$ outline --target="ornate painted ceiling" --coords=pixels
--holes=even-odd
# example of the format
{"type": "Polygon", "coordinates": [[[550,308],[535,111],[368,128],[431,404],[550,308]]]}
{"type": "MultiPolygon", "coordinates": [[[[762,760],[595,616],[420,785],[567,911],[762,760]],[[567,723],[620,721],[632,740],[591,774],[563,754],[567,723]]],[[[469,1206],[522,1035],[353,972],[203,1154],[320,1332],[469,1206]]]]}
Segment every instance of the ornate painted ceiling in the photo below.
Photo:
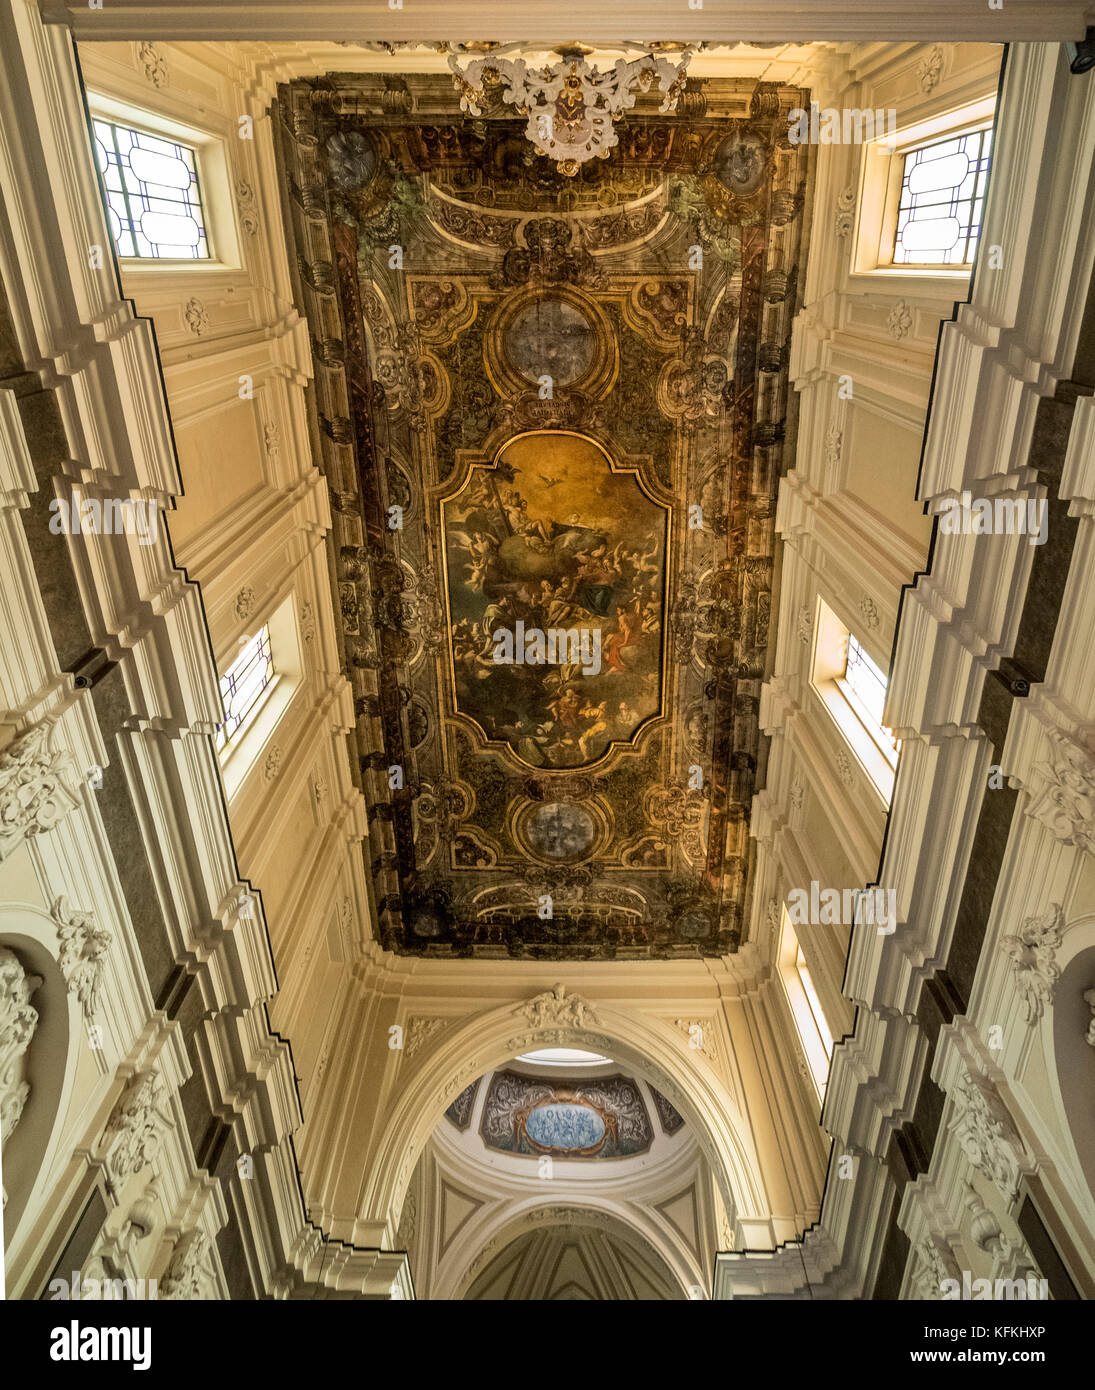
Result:
{"type": "MultiPolygon", "coordinates": [[[[367,847],[382,945],[413,954],[632,959],[721,954],[738,948],[747,914],[751,853],[747,816],[763,758],[756,716],[772,617],[774,499],[787,423],[786,361],[807,189],[807,151],[787,143],[788,109],[808,102],[807,92],[733,79],[688,79],[671,114],[653,89],[612,125],[617,147],[566,172],[526,139],[526,122],[484,80],[478,117],[464,115],[452,77],[338,74],[291,83],[278,93],[286,201],[314,352],[316,435],[333,502],[333,554],[346,666],[356,694],[356,750],[371,825],[367,847]]],[[[553,107],[557,121],[581,122],[580,98],[564,89],[553,107]]]]}

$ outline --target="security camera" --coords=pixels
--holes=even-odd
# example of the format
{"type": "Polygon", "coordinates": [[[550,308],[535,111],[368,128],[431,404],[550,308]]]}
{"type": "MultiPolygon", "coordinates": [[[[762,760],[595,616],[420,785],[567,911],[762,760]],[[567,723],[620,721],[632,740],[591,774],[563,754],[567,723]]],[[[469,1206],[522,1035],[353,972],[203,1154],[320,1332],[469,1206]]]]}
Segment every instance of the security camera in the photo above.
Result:
{"type": "Polygon", "coordinates": [[[1095,27],[1088,27],[1084,39],[1078,43],[1067,43],[1066,47],[1071,73],[1079,75],[1087,72],[1095,67],[1095,27]]]}

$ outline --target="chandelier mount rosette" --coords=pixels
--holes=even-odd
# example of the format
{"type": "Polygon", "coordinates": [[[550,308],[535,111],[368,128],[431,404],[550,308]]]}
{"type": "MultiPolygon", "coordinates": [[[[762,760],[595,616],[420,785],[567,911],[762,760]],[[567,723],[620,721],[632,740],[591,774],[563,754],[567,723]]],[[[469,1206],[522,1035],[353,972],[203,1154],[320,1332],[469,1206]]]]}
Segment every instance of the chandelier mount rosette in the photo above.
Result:
{"type": "Polygon", "coordinates": [[[561,60],[538,70],[530,69],[522,58],[510,59],[493,54],[462,63],[456,52],[449,55],[449,65],[461,97],[461,108],[467,115],[482,117],[486,109],[508,104],[527,117],[526,136],[538,151],[556,162],[563,174],[573,177],[588,160],[606,157],[618,141],[614,125],[635,103],[637,93],[659,88],[665,95],[659,113],[674,111],[683,88],[692,49],[685,49],[676,64],[651,52],[632,60],[621,58],[605,72],[589,65],[585,56],[593,50],[574,42],[555,49],[561,60]]]}

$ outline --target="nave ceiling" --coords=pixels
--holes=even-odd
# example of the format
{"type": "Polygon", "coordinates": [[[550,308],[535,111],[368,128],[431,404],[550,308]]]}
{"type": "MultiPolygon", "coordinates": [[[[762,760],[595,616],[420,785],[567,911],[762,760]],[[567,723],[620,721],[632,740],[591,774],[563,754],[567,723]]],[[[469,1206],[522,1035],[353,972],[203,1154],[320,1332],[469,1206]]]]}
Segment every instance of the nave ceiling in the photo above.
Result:
{"type": "Polygon", "coordinates": [[[614,129],[619,145],[568,174],[530,145],[521,119],[483,84],[482,119],[463,115],[451,76],[350,73],[296,81],[278,90],[287,206],[314,352],[316,433],[334,507],[332,558],[346,665],[357,697],[356,758],[370,811],[369,859],[381,945],[415,954],[633,959],[726,954],[741,945],[752,860],[747,816],[764,764],[756,710],[771,632],[775,492],[788,431],[786,366],[808,182],[807,150],[787,143],[787,111],[809,99],[805,91],[737,78],[687,79],[672,114],[650,90],[614,129]],[[502,660],[496,632],[511,633],[526,662],[502,660]],[[535,633],[575,635],[540,648],[535,633]]]}

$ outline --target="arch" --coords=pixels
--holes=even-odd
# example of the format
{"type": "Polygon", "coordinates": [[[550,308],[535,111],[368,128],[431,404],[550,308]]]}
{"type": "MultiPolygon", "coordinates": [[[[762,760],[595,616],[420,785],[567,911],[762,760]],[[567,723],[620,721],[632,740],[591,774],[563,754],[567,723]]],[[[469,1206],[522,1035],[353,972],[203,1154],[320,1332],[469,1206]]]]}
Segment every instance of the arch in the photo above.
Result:
{"type": "Polygon", "coordinates": [[[357,1204],[357,1223],[382,1224],[388,1248],[397,1228],[404,1195],[422,1149],[453,1098],[469,1083],[524,1052],[551,1045],[567,1045],[601,1052],[634,1068],[640,1075],[652,1072],[657,1085],[691,1125],[717,1184],[732,1222],[741,1211],[754,1218],[767,1210],[767,1196],[748,1122],[702,1053],[685,1049],[682,1038],[667,1024],[638,1013],[584,1000],[587,1022],[534,1022],[528,999],[470,1016],[440,1039],[390,1104],[374,1159],[368,1164],[357,1204]]]}
{"type": "Polygon", "coordinates": [[[1053,1007],[1045,1011],[1043,1022],[1047,1069],[1058,1084],[1052,1098],[1071,1173],[1060,1174],[1081,1200],[1095,1190],[1095,1121],[1091,1114],[1090,1100],[1095,1069],[1095,1051],[1084,1038],[1094,1016],[1083,994],[1095,987],[1095,915],[1085,914],[1066,925],[1054,961],[1060,973],[1054,987],[1053,1007]]]}
{"type": "MultiPolygon", "coordinates": [[[[430,1300],[461,1298],[490,1257],[521,1232],[553,1220],[560,1224],[612,1225],[618,1233],[628,1230],[634,1243],[655,1252],[682,1288],[707,1287],[715,1242],[716,1216],[709,1169],[694,1133],[686,1126],[651,1167],[641,1159],[586,1165],[584,1178],[572,1171],[558,1184],[547,1186],[536,1180],[536,1159],[525,1159],[522,1173],[506,1173],[501,1190],[494,1185],[500,1176],[497,1169],[467,1148],[468,1135],[452,1133],[444,1120],[434,1132],[415,1170],[411,1192],[436,1194],[450,1179],[484,1198],[483,1206],[460,1226],[460,1241],[447,1241],[443,1250],[435,1246],[427,1268],[430,1300]],[[691,1244],[683,1230],[662,1209],[665,1203],[691,1191],[698,1204],[696,1235],[700,1244],[691,1244]],[[476,1168],[482,1168],[482,1181],[477,1183],[476,1168]]],[[[417,1262],[414,1266],[416,1282],[427,1271],[417,1262]]]]}
{"type": "Polygon", "coordinates": [[[0,904],[0,945],[13,951],[27,970],[43,979],[30,1001],[40,1018],[27,1053],[30,1092],[21,1118],[5,1147],[4,1184],[8,1194],[4,1226],[9,1268],[14,1265],[19,1242],[26,1233],[25,1215],[39,1211],[68,1111],[75,1080],[82,1031],[81,1008],[69,990],[57,959],[57,924],[42,907],[24,903],[0,904]]]}
{"type": "Polygon", "coordinates": [[[598,1202],[587,1200],[583,1205],[567,1208],[565,1218],[551,1219],[558,1203],[548,1198],[537,1198],[520,1211],[511,1213],[496,1231],[491,1233],[475,1258],[460,1276],[439,1286],[432,1295],[433,1300],[463,1300],[480,1276],[511,1245],[534,1230],[565,1224],[607,1230],[636,1253],[663,1266],[671,1284],[676,1284],[683,1298],[688,1298],[693,1279],[676,1256],[614,1211],[598,1202]]]}

